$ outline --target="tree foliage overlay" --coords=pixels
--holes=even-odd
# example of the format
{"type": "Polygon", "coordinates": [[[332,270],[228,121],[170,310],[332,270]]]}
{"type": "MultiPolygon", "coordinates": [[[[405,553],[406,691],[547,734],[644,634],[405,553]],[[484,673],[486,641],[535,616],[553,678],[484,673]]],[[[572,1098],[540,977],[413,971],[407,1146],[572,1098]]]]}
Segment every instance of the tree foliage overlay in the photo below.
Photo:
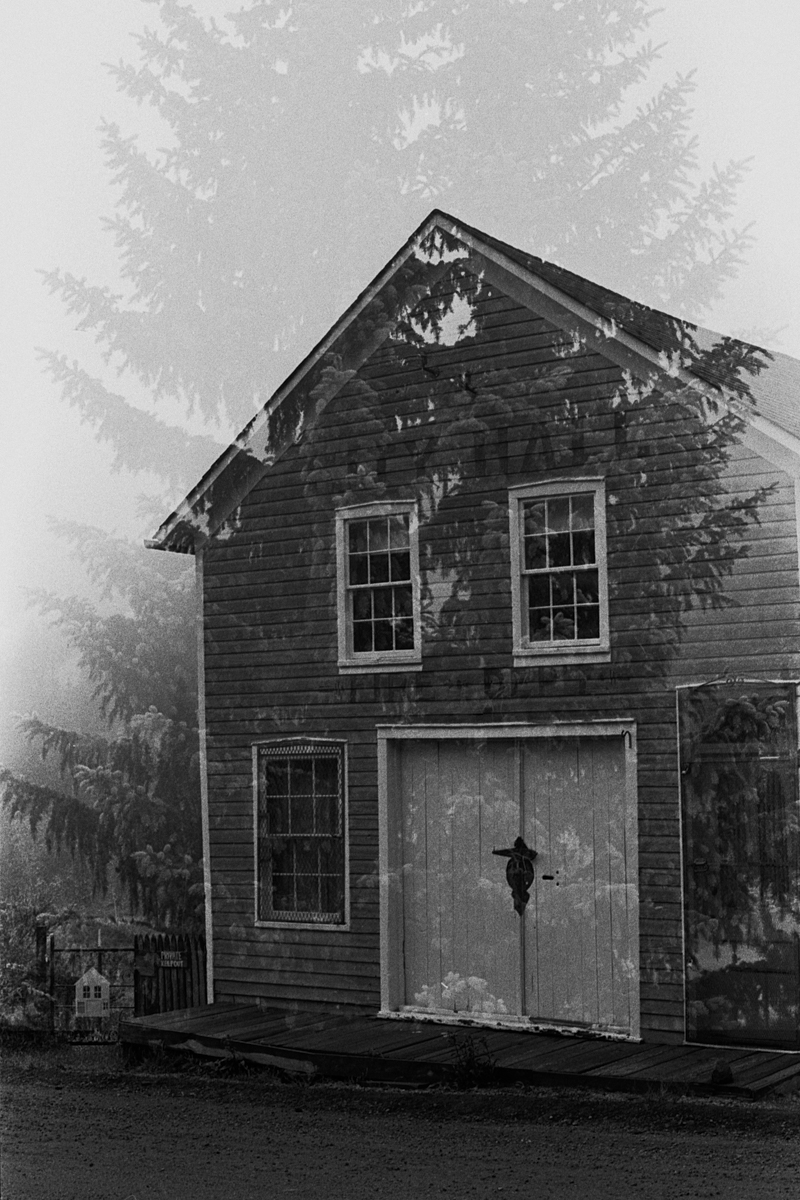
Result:
{"type": "Polygon", "coordinates": [[[155,923],[191,927],[202,913],[198,740],[195,701],[195,634],[193,586],[185,571],[175,571],[173,562],[98,531],[61,522],[60,532],[71,540],[103,594],[99,604],[40,592],[31,597],[42,613],[56,621],[79,656],[110,730],[104,736],[54,727],[32,713],[22,723],[26,736],[41,747],[42,757],[56,759],[64,787],[60,791],[2,772],[0,779],[10,816],[26,815],[33,835],[43,834],[48,849],[67,850],[90,870],[94,891],[104,894],[113,868],[128,895],[132,911],[155,923]],[[104,599],[109,612],[100,611],[104,599]]]}
{"type": "MultiPolygon", "coordinates": [[[[106,225],[118,252],[119,284],[102,287],[59,268],[44,277],[79,329],[95,340],[114,383],[51,349],[41,351],[45,366],[82,419],[114,450],[116,468],[154,472],[174,495],[193,483],[213,456],[215,421],[243,423],[434,206],[629,294],[634,288],[678,314],[711,303],[736,269],[750,238],[731,218],[742,162],[700,176],[691,129],[691,77],[677,78],[638,101],[659,53],[646,39],[654,8],[644,0],[497,0],[385,0],[379,5],[324,5],[315,0],[253,0],[221,22],[207,21],[178,0],[151,0],[154,26],[138,39],[139,62],[111,67],[119,89],[163,119],[165,146],[152,152],[113,123],[102,125],[102,145],[117,197],[114,217],[106,225]],[[209,435],[188,432],[138,404],[141,393],[208,422],[209,435]]],[[[185,920],[195,896],[199,857],[193,630],[186,578],[163,563],[92,530],[65,529],[114,611],[75,598],[37,597],[78,650],[109,722],[108,737],[92,738],[29,718],[25,728],[46,754],[56,754],[67,787],[56,794],[5,776],[6,800],[52,840],[90,862],[99,888],[112,859],[137,903],[159,919],[185,920]]],[[[506,394],[483,396],[463,418],[485,425],[488,407],[513,403],[506,394]]]]}

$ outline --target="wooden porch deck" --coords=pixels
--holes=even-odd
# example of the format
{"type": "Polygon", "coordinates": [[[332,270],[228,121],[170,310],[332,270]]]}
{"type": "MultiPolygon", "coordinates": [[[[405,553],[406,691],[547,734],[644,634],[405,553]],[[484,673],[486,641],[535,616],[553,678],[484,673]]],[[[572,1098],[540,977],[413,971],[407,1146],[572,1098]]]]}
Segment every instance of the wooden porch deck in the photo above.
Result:
{"type": "Polygon", "coordinates": [[[296,1074],[371,1082],[390,1082],[423,1085],[457,1079],[475,1060],[490,1067],[489,1081],[499,1086],[519,1083],[578,1086],[629,1091],[662,1090],[759,1098],[775,1091],[800,1089],[800,1053],[686,1045],[655,1045],[524,1032],[480,1026],[451,1025],[413,1020],[390,1020],[369,1016],[335,1016],[267,1010],[254,1005],[219,1003],[124,1021],[120,1027],[120,1041],[129,1046],[172,1048],[212,1057],[236,1057],[296,1074]],[[720,1063],[729,1064],[731,1075],[727,1082],[711,1079],[720,1063]]]}

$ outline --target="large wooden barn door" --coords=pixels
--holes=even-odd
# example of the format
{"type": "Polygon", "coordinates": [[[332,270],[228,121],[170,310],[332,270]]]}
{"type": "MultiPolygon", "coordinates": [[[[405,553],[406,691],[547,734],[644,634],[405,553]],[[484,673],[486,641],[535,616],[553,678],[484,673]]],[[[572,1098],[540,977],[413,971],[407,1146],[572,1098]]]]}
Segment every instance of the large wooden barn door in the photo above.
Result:
{"type": "Polygon", "coordinates": [[[513,1017],[548,1023],[632,1032],[635,1022],[635,931],[628,912],[625,761],[622,738],[558,739],[423,740],[402,742],[398,760],[402,806],[402,946],[404,1005],[429,1011],[513,1017]],[[506,875],[507,859],[492,851],[511,847],[519,835],[538,853],[529,902],[523,916],[517,915],[506,875]]]}
{"type": "Polygon", "coordinates": [[[740,681],[709,684],[679,690],[684,871],[687,1039],[704,1042],[749,1044],[800,1050],[800,789],[798,785],[797,684],[740,681]]]}

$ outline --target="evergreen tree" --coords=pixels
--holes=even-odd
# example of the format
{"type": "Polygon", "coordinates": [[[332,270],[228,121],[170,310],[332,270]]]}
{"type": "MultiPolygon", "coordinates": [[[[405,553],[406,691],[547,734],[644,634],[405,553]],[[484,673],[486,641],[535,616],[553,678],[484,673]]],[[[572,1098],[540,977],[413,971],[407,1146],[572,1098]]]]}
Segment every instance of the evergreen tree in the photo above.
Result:
{"type": "Polygon", "coordinates": [[[59,531],[70,540],[102,594],[98,602],[40,592],[31,597],[41,612],[55,621],[79,656],[109,729],[106,735],[59,728],[32,714],[21,723],[25,735],[40,747],[43,758],[55,757],[64,787],[57,790],[0,770],[0,782],[10,816],[26,815],[34,837],[43,832],[48,849],[67,849],[90,873],[94,889],[104,895],[113,869],[128,895],[133,912],[158,925],[192,927],[202,918],[202,884],[196,696],[194,596],[192,576],[172,561],[99,531],[63,522],[59,531]]]}
{"type": "MultiPolygon", "coordinates": [[[[645,0],[415,0],[330,6],[317,0],[251,0],[222,27],[175,0],[151,0],[159,21],[139,40],[140,62],[112,68],[118,85],[132,100],[153,106],[169,133],[166,149],[149,154],[113,123],[103,126],[103,150],[119,196],[109,229],[119,253],[120,285],[115,291],[55,269],[45,277],[80,329],[92,335],[132,396],[147,394],[209,421],[244,422],[434,206],[623,292],[644,294],[676,313],[709,305],[735,270],[749,239],[730,218],[742,164],[699,178],[690,126],[691,78],[678,78],[629,113],[630,94],[645,82],[658,54],[645,39],[654,8],[645,0]]],[[[47,752],[57,753],[67,786],[62,795],[5,776],[8,803],[92,864],[99,887],[113,861],[137,902],[158,919],[186,920],[197,883],[198,840],[194,650],[187,576],[173,565],[90,531],[68,528],[85,562],[123,608],[104,616],[93,604],[48,596],[38,598],[78,649],[111,725],[107,738],[90,738],[28,719],[26,731],[47,752]]],[[[83,420],[114,448],[116,467],[154,471],[174,494],[191,486],[213,455],[214,441],[148,415],[113,387],[55,351],[46,351],[45,364],[83,420]]]]}

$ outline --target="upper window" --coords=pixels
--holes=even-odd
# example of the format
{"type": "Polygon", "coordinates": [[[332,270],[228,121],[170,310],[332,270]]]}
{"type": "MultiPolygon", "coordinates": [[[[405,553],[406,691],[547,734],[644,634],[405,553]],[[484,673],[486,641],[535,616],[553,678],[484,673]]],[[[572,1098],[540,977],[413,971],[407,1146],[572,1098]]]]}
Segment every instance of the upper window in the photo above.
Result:
{"type": "Polygon", "coordinates": [[[523,665],[537,659],[557,658],[561,662],[607,661],[609,656],[604,484],[600,480],[574,480],[512,488],[510,495],[512,586],[515,665],[523,665]]]}
{"type": "Polygon", "coordinates": [[[408,669],[408,665],[420,664],[421,655],[419,604],[418,528],[416,509],[412,502],[388,502],[339,510],[336,515],[339,641],[339,666],[346,670],[375,670],[408,669]]]}
{"type": "Polygon", "coordinates": [[[255,777],[256,921],[272,923],[303,923],[339,925],[346,924],[346,861],[345,764],[344,745],[338,742],[283,742],[258,744],[254,748],[255,777]]]}

